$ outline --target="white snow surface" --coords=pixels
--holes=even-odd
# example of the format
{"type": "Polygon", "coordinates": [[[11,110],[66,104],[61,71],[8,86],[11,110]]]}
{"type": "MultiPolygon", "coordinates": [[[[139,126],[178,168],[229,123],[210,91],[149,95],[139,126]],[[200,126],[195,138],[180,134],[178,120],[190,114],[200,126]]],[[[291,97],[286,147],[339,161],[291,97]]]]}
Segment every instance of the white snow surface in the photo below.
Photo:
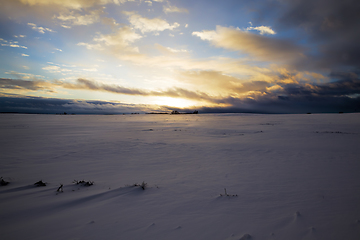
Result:
{"type": "Polygon", "coordinates": [[[163,115],[39,115],[1,114],[0,119],[0,176],[10,184],[0,187],[0,239],[59,239],[190,240],[281,239],[285,240],[314,239],[359,240],[360,233],[360,114],[320,114],[286,115],[233,114],[163,115]],[[93,186],[74,185],[73,180],[95,181],[93,186]],[[145,181],[149,185],[145,190],[133,184],[145,181]],[[33,184],[41,179],[47,186],[37,187],[33,184]],[[55,191],[63,183],[63,192],[55,191]],[[225,188],[230,196],[224,196],[225,188]]]}

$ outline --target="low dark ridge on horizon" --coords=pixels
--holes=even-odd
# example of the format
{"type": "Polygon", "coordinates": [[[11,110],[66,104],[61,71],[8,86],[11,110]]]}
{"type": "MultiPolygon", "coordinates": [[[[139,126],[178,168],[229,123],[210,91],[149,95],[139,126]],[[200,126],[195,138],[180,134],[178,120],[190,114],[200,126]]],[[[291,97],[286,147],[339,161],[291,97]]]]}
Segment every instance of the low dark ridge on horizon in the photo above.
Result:
{"type": "Polygon", "coordinates": [[[31,97],[18,95],[16,96],[4,96],[0,97],[0,113],[16,113],[39,114],[65,114],[110,115],[146,113],[151,114],[193,114],[197,111],[202,114],[207,113],[244,113],[267,114],[295,114],[318,113],[349,113],[360,112],[360,97],[355,98],[345,97],[312,97],[290,98],[287,99],[279,98],[269,100],[267,99],[261,99],[255,100],[249,98],[233,104],[237,106],[221,107],[207,107],[185,108],[179,108],[167,106],[160,106],[160,110],[153,110],[151,105],[144,105],[128,104],[113,102],[94,100],[82,100],[53,98],[31,97]]]}

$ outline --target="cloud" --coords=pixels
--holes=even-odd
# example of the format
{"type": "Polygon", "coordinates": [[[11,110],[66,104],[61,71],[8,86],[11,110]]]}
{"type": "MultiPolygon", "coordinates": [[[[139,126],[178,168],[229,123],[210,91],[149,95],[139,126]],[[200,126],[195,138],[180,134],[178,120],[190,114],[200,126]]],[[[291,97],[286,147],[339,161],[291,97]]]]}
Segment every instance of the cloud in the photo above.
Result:
{"type": "Polygon", "coordinates": [[[135,105],[133,104],[126,104],[117,102],[97,101],[70,99],[49,98],[37,97],[32,97],[21,95],[0,94],[0,112],[8,112],[31,113],[50,113],[54,114],[61,113],[91,114],[115,114],[139,112],[148,112],[151,110],[159,109],[159,107],[150,105],[140,104],[135,105]]]}
{"type": "Polygon", "coordinates": [[[155,48],[165,54],[156,56],[150,56],[142,54],[115,54],[113,51],[112,54],[121,60],[146,68],[157,69],[161,72],[168,70],[166,69],[197,70],[210,71],[215,69],[217,71],[229,74],[234,74],[242,76],[246,76],[247,79],[257,78],[257,80],[265,80],[268,78],[267,74],[273,72],[273,70],[268,68],[255,66],[246,62],[248,60],[224,57],[209,57],[201,59],[194,59],[188,54],[172,54],[167,48],[155,43],[155,48]]]}
{"type": "Polygon", "coordinates": [[[19,42],[17,41],[13,41],[11,40],[9,41],[2,38],[0,38],[0,42],[1,46],[4,46],[16,48],[20,48],[27,49],[27,47],[25,46],[19,45],[19,42]]]}
{"type": "Polygon", "coordinates": [[[150,91],[132,88],[128,88],[120,86],[115,85],[111,85],[99,83],[90,80],[79,78],[74,84],[68,83],[62,83],[58,82],[57,84],[62,87],[69,89],[94,90],[92,91],[104,91],[113,93],[129,95],[146,96],[156,96],[171,97],[184,98],[200,100],[205,100],[210,101],[211,97],[204,93],[199,92],[195,92],[179,88],[175,88],[162,91],[150,91]]]}
{"type": "MultiPolygon", "coordinates": [[[[166,96],[211,101],[215,104],[211,107],[195,107],[202,113],[240,112],[257,113],[276,113],[339,112],[360,112],[360,99],[359,95],[360,91],[359,82],[350,81],[349,79],[343,79],[335,83],[318,85],[315,90],[310,86],[305,87],[300,92],[298,86],[289,86],[286,88],[282,88],[281,92],[268,92],[261,94],[254,93],[242,98],[230,96],[216,98],[200,92],[189,91],[184,89],[171,89],[167,91],[159,92],[155,92],[155,96],[166,96]],[[346,89],[351,88],[358,96],[350,97],[343,94],[343,89],[339,90],[339,86],[346,89]],[[306,94],[301,94],[306,90],[306,94]],[[314,92],[319,93],[323,94],[314,94],[314,92]]],[[[119,108],[125,106],[132,110],[141,108],[144,112],[159,108],[157,106],[141,105],[130,105],[101,101],[91,101],[41,98],[7,94],[2,93],[0,96],[0,112],[53,113],[57,113],[68,112],[93,114],[98,113],[119,113],[119,108]]],[[[0,79],[0,86],[14,88],[19,87],[40,90],[44,89],[44,84],[34,83],[27,81],[0,79]]],[[[125,88],[123,89],[114,87],[110,89],[111,91],[124,92],[128,94],[137,94],[149,96],[152,92],[137,92],[133,90],[125,88]]],[[[104,87],[91,81],[80,81],[78,87],[85,87],[94,90],[104,87]]],[[[174,110],[174,108],[164,106],[160,109],[167,110],[174,110]]],[[[190,111],[195,109],[180,109],[183,111],[190,111]]]]}
{"type": "Polygon", "coordinates": [[[325,84],[313,85],[308,84],[302,85],[289,85],[285,87],[285,93],[292,96],[297,95],[308,96],[312,95],[323,96],[344,97],[348,96],[359,95],[360,98],[360,79],[357,73],[349,72],[334,72],[330,75],[338,81],[330,82],[325,84]]]}
{"type": "Polygon", "coordinates": [[[38,31],[38,32],[43,34],[47,31],[48,32],[55,32],[55,31],[49,28],[39,27],[35,24],[33,23],[28,23],[27,25],[31,26],[33,30],[38,31]]]}
{"type": "Polygon", "coordinates": [[[169,4],[166,7],[164,4],[163,9],[163,10],[166,14],[169,13],[177,12],[180,13],[189,13],[189,11],[187,9],[183,8],[179,8],[175,6],[173,6],[169,4]]]}
{"type": "Polygon", "coordinates": [[[201,32],[193,32],[192,35],[200,37],[203,40],[212,41],[216,39],[218,34],[217,35],[216,31],[211,30],[209,31],[205,30],[201,32]]]}
{"type": "Polygon", "coordinates": [[[100,15],[104,13],[104,11],[100,9],[98,10],[94,10],[89,12],[89,14],[85,14],[77,13],[73,11],[71,11],[68,13],[61,13],[57,16],[53,17],[63,22],[62,25],[63,27],[68,28],[67,26],[70,25],[90,25],[100,21],[100,15]]]}
{"type": "Polygon", "coordinates": [[[197,32],[193,32],[192,35],[199,37],[203,40],[210,41],[214,46],[240,52],[241,53],[249,55],[259,61],[270,61],[291,62],[298,61],[304,57],[304,48],[294,44],[290,41],[272,38],[266,36],[254,34],[246,31],[242,31],[238,29],[217,26],[215,30],[197,32]]]}
{"type": "Polygon", "coordinates": [[[97,68],[85,68],[87,69],[82,69],[83,71],[92,72],[97,72],[98,71],[97,68]]]}
{"type": "Polygon", "coordinates": [[[89,0],[91,1],[85,0],[50,0],[52,1],[46,0],[20,0],[20,2],[26,5],[35,6],[35,5],[40,6],[48,6],[50,5],[59,6],[71,9],[77,9],[88,8],[97,5],[105,5],[111,3],[113,3],[119,5],[120,3],[124,3],[128,1],[133,1],[131,0],[89,0]]]}
{"type": "Polygon", "coordinates": [[[174,29],[179,27],[181,25],[180,24],[176,22],[171,25],[167,21],[160,18],[154,18],[150,19],[145,17],[143,17],[138,14],[131,12],[124,12],[125,14],[129,16],[128,19],[130,23],[135,29],[139,29],[142,33],[151,32],[158,32],[166,30],[174,30],[174,29]]]}
{"type": "Polygon", "coordinates": [[[116,55],[122,52],[133,52],[137,53],[139,51],[137,47],[132,46],[131,44],[142,37],[142,36],[136,33],[129,27],[125,26],[125,27],[120,28],[115,32],[111,34],[100,34],[93,38],[93,43],[85,43],[81,42],[77,44],[80,46],[84,46],[89,49],[100,50],[107,50],[116,55]]]}
{"type": "Polygon", "coordinates": [[[27,49],[27,47],[26,46],[22,46],[17,44],[13,42],[9,42],[11,43],[1,43],[1,46],[6,46],[16,48],[22,48],[27,49]]]}
{"type": "Polygon", "coordinates": [[[225,74],[221,72],[211,70],[213,71],[181,71],[178,77],[182,82],[187,83],[191,85],[197,89],[209,93],[213,95],[237,95],[245,93],[251,91],[266,91],[266,87],[270,86],[270,83],[266,81],[253,80],[249,80],[245,81],[241,79],[225,74]]]}
{"type": "Polygon", "coordinates": [[[26,54],[21,54],[21,56],[28,57],[30,55],[26,54]]]}
{"type": "Polygon", "coordinates": [[[266,95],[255,100],[250,98],[240,99],[229,98],[223,103],[229,106],[213,107],[208,107],[196,108],[202,113],[268,113],[272,114],[277,113],[323,113],[354,112],[359,112],[360,98],[336,97],[338,98],[330,97],[321,98],[317,97],[294,97],[290,98],[282,97],[273,98],[266,95]]]}
{"type": "Polygon", "coordinates": [[[85,79],[80,78],[78,78],[75,84],[67,83],[59,83],[62,87],[70,89],[94,90],[101,91],[105,91],[115,93],[133,95],[147,95],[149,94],[144,91],[136,89],[127,88],[120,86],[110,85],[97,83],[93,81],[85,79]]]}
{"type": "MultiPolygon", "coordinates": [[[[221,81],[226,85],[221,88],[227,88],[233,90],[227,94],[209,94],[206,88],[201,91],[175,87],[166,90],[152,91],[106,84],[86,79],[79,78],[75,83],[70,83],[59,81],[48,82],[41,80],[33,80],[33,81],[10,79],[0,79],[0,85],[2,89],[9,89],[39,91],[53,91],[59,87],[67,89],[101,91],[127,95],[167,97],[189,99],[201,102],[206,102],[214,107],[203,107],[200,111],[207,112],[244,112],[279,113],[333,112],[349,112],[360,111],[360,81],[359,76],[355,73],[350,74],[346,73],[333,73],[333,77],[338,79],[338,81],[320,84],[308,83],[289,83],[286,81],[280,81],[268,82],[260,81],[236,82],[238,79],[233,77],[224,75],[218,72],[185,72],[183,76],[189,78],[189,81],[195,81],[202,86],[207,86],[206,82],[215,87],[221,87],[221,81]]],[[[279,76],[280,79],[288,76],[279,76]]]]}
{"type": "Polygon", "coordinates": [[[29,90],[36,91],[42,90],[53,91],[53,85],[50,83],[40,80],[21,80],[17,79],[17,80],[2,78],[0,78],[0,88],[5,89],[25,90],[29,90]]]}
{"type": "MultiPolygon", "coordinates": [[[[51,73],[61,73],[63,75],[67,75],[72,73],[72,70],[67,68],[62,68],[58,66],[54,65],[49,65],[42,68],[42,69],[47,71],[51,73]]],[[[53,63],[48,63],[51,64],[53,63]]]]}
{"type": "Polygon", "coordinates": [[[247,31],[251,30],[255,30],[259,31],[261,35],[266,34],[273,35],[277,33],[275,31],[270,28],[272,27],[266,26],[259,26],[257,27],[247,27],[246,29],[247,31]]]}
{"type": "Polygon", "coordinates": [[[49,65],[49,66],[44,67],[41,69],[46,70],[53,73],[61,72],[61,68],[58,66],[49,65]]]}
{"type": "MultiPolygon", "coordinates": [[[[34,90],[33,85],[39,88],[52,87],[52,88],[59,87],[70,89],[102,91],[128,95],[151,96],[157,96],[180,97],[205,100],[211,102],[218,102],[221,90],[225,90],[223,94],[233,95],[250,92],[250,95],[256,92],[263,94],[280,94],[288,97],[298,95],[314,95],[345,96],[347,92],[351,94],[356,94],[360,93],[360,83],[357,74],[351,78],[343,79],[338,81],[319,85],[308,83],[302,83],[274,80],[273,82],[259,81],[243,81],[234,77],[225,75],[219,72],[211,71],[202,71],[200,72],[188,71],[181,73],[181,77],[190,83],[194,83],[202,88],[202,91],[197,90],[191,91],[175,87],[167,90],[155,91],[151,91],[133,88],[129,88],[116,85],[112,85],[101,83],[91,80],[80,78],[74,83],[55,81],[51,83],[43,80],[36,79],[32,81],[6,79],[2,79],[2,83],[6,83],[8,89],[11,84],[14,88],[30,86],[29,90],[34,90]],[[218,90],[211,94],[206,93],[214,90],[218,90]]],[[[60,67],[52,66],[51,70],[60,71],[60,67]]],[[[289,76],[280,76],[280,78],[285,78],[289,76]]],[[[247,95],[240,96],[239,97],[249,96],[247,95]]]]}
{"type": "Polygon", "coordinates": [[[122,86],[105,84],[86,79],[80,78],[74,83],[71,83],[59,81],[53,81],[52,83],[42,80],[37,79],[32,81],[17,79],[8,79],[0,78],[0,87],[4,89],[15,89],[30,90],[34,91],[39,90],[45,90],[54,91],[54,88],[61,87],[67,89],[82,90],[101,91],[127,95],[146,96],[152,96],[184,98],[200,100],[212,101],[210,96],[206,93],[198,92],[191,91],[179,88],[174,88],[163,91],[150,91],[139,89],[123,87],[122,86]]]}
{"type": "MultiPolygon", "coordinates": [[[[115,5],[119,6],[127,2],[132,2],[136,0],[1,0],[0,16],[6,19],[29,21],[29,19],[36,19],[40,21],[46,21],[50,24],[54,22],[54,18],[59,17],[66,21],[59,25],[65,28],[70,28],[74,25],[88,25],[97,21],[96,14],[92,11],[102,11],[108,6],[112,7],[115,5]],[[70,17],[73,13],[74,18],[70,17]]],[[[56,19],[61,23],[61,19],[56,19]]]]}
{"type": "Polygon", "coordinates": [[[348,0],[344,1],[332,0],[286,0],[282,1],[262,4],[257,7],[260,15],[264,17],[275,17],[275,27],[283,32],[288,31],[295,32],[294,37],[304,39],[314,50],[313,54],[301,65],[311,68],[326,68],[339,71],[349,67],[356,68],[360,68],[360,33],[358,29],[360,29],[360,3],[356,0],[348,0]],[[277,15],[269,14],[273,12],[277,15]]]}
{"type": "Polygon", "coordinates": [[[156,43],[155,45],[154,45],[156,49],[160,51],[161,53],[166,55],[169,54],[174,54],[189,53],[189,51],[185,49],[174,49],[176,48],[165,47],[161,45],[156,43]]]}
{"type": "Polygon", "coordinates": [[[72,26],[64,25],[62,23],[61,27],[68,29],[72,28],[70,27],[72,26]]]}
{"type": "Polygon", "coordinates": [[[102,50],[104,49],[102,45],[103,44],[98,43],[94,44],[81,42],[76,45],[81,46],[85,46],[87,49],[92,50],[102,50]]]}
{"type": "Polygon", "coordinates": [[[189,51],[185,49],[176,49],[168,47],[166,47],[167,50],[173,53],[188,53],[189,51]]]}
{"type": "MultiPolygon", "coordinates": [[[[45,77],[41,75],[37,75],[28,73],[22,73],[14,71],[7,71],[9,72],[5,72],[5,74],[11,75],[17,78],[26,79],[31,79],[35,80],[42,79],[45,77]]],[[[24,68],[26,69],[25,65],[24,68]]]]}
{"type": "Polygon", "coordinates": [[[101,22],[102,20],[102,23],[110,26],[113,27],[113,28],[118,26],[119,25],[114,18],[112,18],[102,17],[101,22]]]}
{"type": "Polygon", "coordinates": [[[322,113],[331,112],[335,113],[340,112],[360,112],[360,80],[357,74],[353,73],[349,75],[348,73],[335,73],[332,75],[337,76],[338,81],[321,84],[306,83],[288,84],[285,82],[279,82],[276,88],[268,88],[263,92],[251,92],[244,97],[236,97],[230,96],[219,99],[213,99],[218,103],[226,104],[226,107],[206,107],[197,109],[201,112],[238,112],[261,113],[300,113],[315,112],[322,113]]]}
{"type": "Polygon", "coordinates": [[[93,39],[97,42],[103,43],[108,46],[118,45],[123,46],[127,46],[128,44],[133,42],[143,37],[139,36],[141,35],[134,33],[131,28],[127,27],[125,27],[118,29],[118,30],[115,34],[111,34],[105,35],[101,34],[93,39]]]}

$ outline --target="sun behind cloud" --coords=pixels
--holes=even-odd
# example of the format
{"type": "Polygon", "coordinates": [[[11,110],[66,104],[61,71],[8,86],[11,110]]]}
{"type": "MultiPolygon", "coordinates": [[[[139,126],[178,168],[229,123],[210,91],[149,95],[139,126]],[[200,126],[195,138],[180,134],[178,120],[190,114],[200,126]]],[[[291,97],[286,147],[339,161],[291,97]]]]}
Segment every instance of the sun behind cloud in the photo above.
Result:
{"type": "Polygon", "coordinates": [[[154,97],[150,102],[153,104],[161,106],[166,106],[178,108],[185,108],[198,107],[204,105],[204,104],[200,102],[187,99],[178,98],[168,97],[154,97]]]}

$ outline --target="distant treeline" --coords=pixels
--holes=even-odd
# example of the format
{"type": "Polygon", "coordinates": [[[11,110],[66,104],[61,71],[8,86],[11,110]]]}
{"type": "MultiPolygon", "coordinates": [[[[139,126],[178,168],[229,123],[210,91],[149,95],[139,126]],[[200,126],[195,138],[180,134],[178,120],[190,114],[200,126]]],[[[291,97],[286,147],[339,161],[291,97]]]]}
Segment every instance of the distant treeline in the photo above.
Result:
{"type": "Polygon", "coordinates": [[[148,114],[198,114],[198,111],[196,111],[189,113],[183,113],[176,111],[172,111],[171,113],[165,112],[157,112],[145,113],[148,114]]]}

